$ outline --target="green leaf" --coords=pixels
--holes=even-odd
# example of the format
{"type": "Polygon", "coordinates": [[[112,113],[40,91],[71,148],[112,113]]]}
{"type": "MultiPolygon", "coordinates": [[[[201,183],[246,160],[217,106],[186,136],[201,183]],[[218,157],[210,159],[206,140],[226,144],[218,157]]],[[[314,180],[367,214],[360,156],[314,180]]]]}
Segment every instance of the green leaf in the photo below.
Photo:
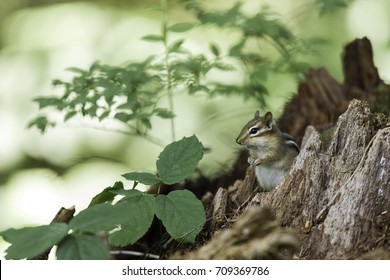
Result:
{"type": "Polygon", "coordinates": [[[157,42],[161,41],[160,42],[164,41],[164,40],[163,36],[159,35],[150,34],[152,35],[147,35],[141,38],[141,40],[152,42],[157,42]]]}
{"type": "Polygon", "coordinates": [[[82,211],[72,219],[70,220],[69,225],[73,230],[77,230],[87,232],[108,231],[114,228],[121,223],[124,219],[124,213],[120,213],[120,210],[113,205],[104,203],[96,204],[82,211]]]}
{"type": "Polygon", "coordinates": [[[318,4],[320,11],[320,16],[325,16],[323,15],[329,14],[336,11],[337,9],[344,8],[348,6],[348,1],[344,0],[317,0],[316,3],[317,6],[318,4]]]}
{"type": "Polygon", "coordinates": [[[147,232],[151,225],[154,217],[155,210],[154,203],[155,197],[149,194],[145,194],[139,191],[135,190],[125,190],[132,194],[130,196],[126,196],[117,204],[126,204],[126,212],[127,214],[126,223],[121,225],[121,229],[110,234],[109,239],[109,243],[114,246],[125,246],[130,244],[134,244],[139,239],[147,232]],[[140,194],[136,195],[137,191],[140,194]]]}
{"type": "Polygon", "coordinates": [[[131,172],[129,173],[123,174],[122,176],[128,180],[135,181],[145,185],[151,185],[159,183],[160,181],[156,176],[156,175],[150,173],[144,172],[131,172]]]}
{"type": "Polygon", "coordinates": [[[18,259],[31,258],[40,254],[44,252],[49,249],[63,239],[67,235],[69,228],[67,224],[61,223],[52,223],[54,224],[40,226],[36,227],[27,227],[19,229],[11,229],[1,232],[0,235],[3,236],[4,240],[12,244],[6,251],[6,259],[18,259]]]}
{"type": "MultiPolygon", "coordinates": [[[[142,200],[145,194],[137,190],[131,190],[132,196],[125,195],[121,202],[114,205],[103,203],[94,205],[82,211],[70,221],[69,225],[71,229],[86,232],[108,231],[114,229],[119,225],[128,224],[130,220],[130,217],[134,211],[138,211],[137,207],[140,207],[137,201],[142,200]]],[[[118,194],[123,191],[118,189],[119,190],[112,190],[113,193],[118,194]]],[[[141,210],[145,212],[145,209],[141,210]]],[[[154,211],[152,207],[152,211],[154,211]]]]}
{"type": "Polygon", "coordinates": [[[203,205],[201,201],[197,199],[193,193],[187,190],[179,190],[170,192],[168,195],[159,195],[156,197],[155,206],[156,215],[162,222],[168,233],[175,239],[180,241],[194,243],[197,235],[203,227],[205,220],[205,213],[203,205]]]}
{"type": "Polygon", "coordinates": [[[70,72],[72,72],[78,74],[84,74],[88,73],[88,72],[82,69],[75,67],[70,67],[65,69],[70,72]]]}
{"type": "Polygon", "coordinates": [[[218,46],[215,44],[211,43],[210,45],[210,49],[215,56],[218,57],[220,55],[220,51],[219,46],[218,46]]]}
{"type": "Polygon", "coordinates": [[[58,260],[104,260],[111,259],[111,256],[102,239],[95,235],[76,233],[72,233],[74,234],[69,235],[63,240],[62,240],[57,249],[56,254],[58,260]]]}
{"type": "Polygon", "coordinates": [[[125,123],[130,119],[130,115],[126,113],[120,112],[121,113],[117,113],[114,117],[114,118],[119,120],[125,123]]]}
{"type": "Polygon", "coordinates": [[[188,31],[194,27],[195,25],[195,23],[191,23],[187,22],[188,23],[178,23],[171,26],[167,29],[173,32],[184,32],[188,31]]]}
{"type": "Polygon", "coordinates": [[[106,111],[102,113],[99,117],[99,121],[101,121],[106,118],[110,115],[110,111],[106,111]]]}
{"type": "Polygon", "coordinates": [[[179,40],[178,40],[172,43],[169,47],[170,52],[180,52],[182,45],[184,41],[185,40],[181,39],[179,40]]]}
{"type": "Polygon", "coordinates": [[[162,118],[167,119],[174,118],[176,115],[171,111],[165,108],[156,108],[154,111],[157,115],[158,116],[162,118]]]}
{"type": "Polygon", "coordinates": [[[181,140],[172,143],[166,146],[164,150],[160,154],[156,164],[159,176],[162,182],[166,184],[172,184],[177,183],[183,181],[187,177],[194,171],[203,155],[203,147],[201,143],[196,136],[192,136],[188,138],[185,137],[181,140]]]}
{"type": "Polygon", "coordinates": [[[140,191],[136,189],[119,189],[117,190],[113,190],[111,191],[117,195],[121,195],[125,197],[120,200],[121,201],[123,201],[127,199],[135,198],[139,198],[144,195],[146,195],[145,193],[140,191]]]}
{"type": "Polygon", "coordinates": [[[35,126],[42,132],[40,133],[44,133],[48,127],[53,126],[54,126],[54,123],[48,121],[47,117],[43,116],[39,116],[28,123],[27,127],[30,128],[35,126]]]}
{"type": "Polygon", "coordinates": [[[39,105],[39,109],[41,109],[50,106],[58,106],[62,104],[62,102],[60,98],[56,97],[36,97],[38,98],[34,98],[33,101],[38,103],[39,105]]]}
{"type": "Polygon", "coordinates": [[[245,42],[245,39],[242,40],[238,43],[230,48],[229,55],[230,56],[236,57],[234,56],[240,56],[242,54],[242,50],[244,46],[245,42]]]}
{"type": "Polygon", "coordinates": [[[55,80],[52,80],[52,85],[54,86],[58,86],[67,84],[67,83],[57,79],[53,79],[55,80]]]}
{"type": "Polygon", "coordinates": [[[72,111],[70,112],[69,112],[65,115],[64,119],[64,123],[65,122],[75,116],[77,113],[76,111],[72,111]]]}
{"type": "Polygon", "coordinates": [[[93,205],[108,202],[112,202],[116,195],[113,191],[119,190],[123,190],[123,183],[119,181],[117,182],[115,182],[114,186],[105,188],[103,191],[93,197],[93,198],[88,206],[89,207],[93,205]]]}

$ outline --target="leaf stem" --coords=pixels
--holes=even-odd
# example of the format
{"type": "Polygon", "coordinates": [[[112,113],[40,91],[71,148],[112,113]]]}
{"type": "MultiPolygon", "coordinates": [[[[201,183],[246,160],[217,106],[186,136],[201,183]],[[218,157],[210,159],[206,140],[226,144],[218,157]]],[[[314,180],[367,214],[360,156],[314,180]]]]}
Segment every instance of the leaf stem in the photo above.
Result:
{"type": "MultiPolygon", "coordinates": [[[[171,112],[174,112],[174,106],[172,88],[172,83],[171,79],[172,79],[170,67],[169,62],[169,55],[170,53],[168,45],[168,0],[161,0],[161,4],[163,16],[162,27],[162,33],[163,41],[165,52],[164,60],[167,79],[166,84],[166,91],[168,99],[168,105],[171,112]]],[[[174,118],[170,118],[171,132],[171,138],[172,142],[174,142],[176,138],[175,127],[175,123],[174,118]]]]}

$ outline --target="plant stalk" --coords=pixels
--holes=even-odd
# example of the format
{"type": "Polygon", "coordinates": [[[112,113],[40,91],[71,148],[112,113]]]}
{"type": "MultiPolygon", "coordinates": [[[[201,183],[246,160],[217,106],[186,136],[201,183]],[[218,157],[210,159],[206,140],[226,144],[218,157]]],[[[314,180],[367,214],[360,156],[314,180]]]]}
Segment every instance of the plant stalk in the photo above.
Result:
{"type": "MultiPolygon", "coordinates": [[[[168,105],[171,112],[174,112],[174,105],[172,87],[172,83],[171,79],[172,79],[170,67],[169,62],[169,53],[170,55],[168,44],[168,0],[161,0],[161,4],[163,16],[162,27],[163,42],[165,51],[164,61],[165,65],[167,79],[166,86],[166,91],[168,99],[168,105]]],[[[172,142],[176,140],[175,129],[175,123],[174,118],[170,118],[171,132],[171,138],[172,142]]]]}

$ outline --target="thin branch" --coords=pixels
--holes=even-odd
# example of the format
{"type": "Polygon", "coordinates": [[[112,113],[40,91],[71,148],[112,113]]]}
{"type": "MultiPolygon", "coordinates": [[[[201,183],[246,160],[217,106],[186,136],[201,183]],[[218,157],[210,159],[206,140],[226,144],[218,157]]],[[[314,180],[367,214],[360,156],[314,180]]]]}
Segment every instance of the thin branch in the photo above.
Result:
{"type": "Polygon", "coordinates": [[[148,253],[144,253],[135,251],[119,250],[114,250],[116,251],[110,251],[110,254],[115,255],[126,255],[140,257],[148,258],[153,259],[160,259],[160,256],[158,255],[148,253]]]}

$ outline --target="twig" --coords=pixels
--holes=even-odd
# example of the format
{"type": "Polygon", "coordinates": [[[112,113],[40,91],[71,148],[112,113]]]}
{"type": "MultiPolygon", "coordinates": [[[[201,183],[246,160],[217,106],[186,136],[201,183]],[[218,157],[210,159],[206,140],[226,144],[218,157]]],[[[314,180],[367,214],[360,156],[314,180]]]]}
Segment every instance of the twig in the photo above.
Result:
{"type": "Polygon", "coordinates": [[[153,259],[160,259],[160,256],[158,255],[148,253],[144,253],[135,251],[119,250],[114,250],[116,251],[110,251],[110,254],[115,255],[127,255],[141,257],[153,259]]]}

